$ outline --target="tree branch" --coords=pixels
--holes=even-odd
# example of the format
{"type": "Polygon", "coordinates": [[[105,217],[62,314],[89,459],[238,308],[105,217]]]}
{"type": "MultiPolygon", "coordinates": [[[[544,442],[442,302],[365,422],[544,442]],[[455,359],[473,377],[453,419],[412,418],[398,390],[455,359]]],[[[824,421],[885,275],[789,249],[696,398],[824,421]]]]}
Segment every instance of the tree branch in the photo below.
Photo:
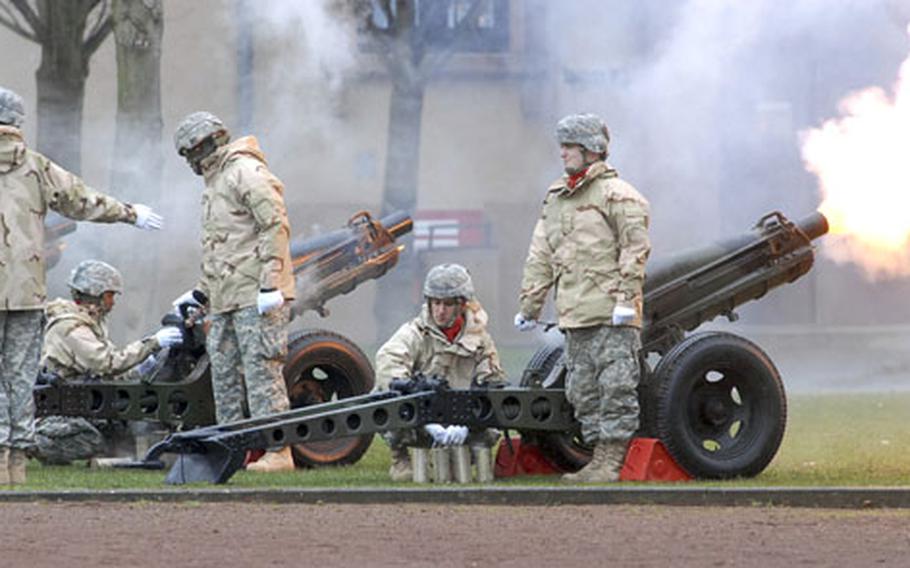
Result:
{"type": "MultiPolygon", "coordinates": [[[[21,28],[25,35],[23,36],[39,43],[43,42],[46,30],[44,24],[38,15],[33,9],[27,0],[11,0],[12,4],[20,14],[25,21],[31,28],[32,34],[28,36],[28,31],[23,28],[21,28]]],[[[11,28],[22,36],[24,34],[19,32],[14,28],[11,28]]]]}
{"type": "Polygon", "coordinates": [[[38,37],[33,33],[21,26],[15,18],[9,12],[7,7],[0,5],[0,7],[6,14],[0,13],[0,25],[4,26],[18,35],[24,38],[37,43],[39,42],[38,37]]]}
{"type": "Polygon", "coordinates": [[[86,57],[90,57],[104,41],[113,29],[112,20],[109,13],[101,25],[96,27],[83,44],[84,46],[86,57]]]}
{"type": "Polygon", "coordinates": [[[86,8],[85,13],[86,22],[93,12],[97,13],[90,30],[86,35],[87,40],[91,38],[101,31],[105,23],[111,19],[110,9],[111,7],[111,0],[91,0],[86,8]],[[100,9],[96,9],[100,2],[100,9]]]}

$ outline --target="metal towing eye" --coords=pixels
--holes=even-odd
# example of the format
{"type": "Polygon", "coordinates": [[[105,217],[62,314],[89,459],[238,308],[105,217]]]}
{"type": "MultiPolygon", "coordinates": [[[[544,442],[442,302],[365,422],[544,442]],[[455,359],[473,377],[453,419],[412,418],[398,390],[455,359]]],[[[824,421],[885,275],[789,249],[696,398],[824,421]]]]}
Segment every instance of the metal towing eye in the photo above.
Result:
{"type": "Polygon", "coordinates": [[[513,387],[492,389],[450,389],[445,381],[434,379],[422,379],[413,381],[394,381],[391,390],[311,406],[273,415],[175,433],[151,448],[145,458],[146,462],[157,461],[163,453],[175,453],[179,455],[166,477],[166,483],[179,484],[199,482],[224,483],[242,466],[248,450],[322,441],[394,430],[415,428],[430,423],[465,425],[472,428],[504,428],[533,431],[571,431],[577,427],[563,390],[513,387]]]}

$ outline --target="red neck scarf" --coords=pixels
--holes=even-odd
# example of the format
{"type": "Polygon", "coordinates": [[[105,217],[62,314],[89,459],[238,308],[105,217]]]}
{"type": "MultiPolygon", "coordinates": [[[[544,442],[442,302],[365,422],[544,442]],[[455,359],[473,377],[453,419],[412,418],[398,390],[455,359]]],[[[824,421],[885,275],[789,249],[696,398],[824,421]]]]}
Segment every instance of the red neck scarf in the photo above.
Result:
{"type": "Polygon", "coordinates": [[[458,335],[462,329],[464,324],[464,319],[463,315],[457,317],[451,326],[447,328],[441,328],[441,330],[451,344],[455,339],[458,335]]]}
{"type": "Polygon", "coordinates": [[[566,183],[567,187],[570,189],[574,189],[579,182],[584,178],[590,166],[589,166],[574,174],[570,175],[566,183]]]}

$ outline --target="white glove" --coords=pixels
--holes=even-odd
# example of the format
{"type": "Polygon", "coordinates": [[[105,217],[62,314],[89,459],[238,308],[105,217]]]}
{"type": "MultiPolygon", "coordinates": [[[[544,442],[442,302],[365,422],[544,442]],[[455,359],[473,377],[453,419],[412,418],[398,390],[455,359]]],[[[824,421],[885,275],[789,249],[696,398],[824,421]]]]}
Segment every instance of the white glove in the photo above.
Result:
{"type": "Polygon", "coordinates": [[[514,322],[515,327],[521,332],[525,332],[533,330],[537,325],[537,320],[527,318],[520,312],[515,315],[514,322]]]}
{"type": "Polygon", "coordinates": [[[438,445],[444,445],[447,434],[447,429],[439,424],[435,423],[431,423],[424,426],[424,431],[433,438],[434,442],[438,445]]]}
{"type": "Polygon", "coordinates": [[[633,308],[617,305],[614,308],[612,315],[612,324],[616,326],[626,325],[632,322],[635,318],[636,312],[633,308]]]}
{"type": "Polygon", "coordinates": [[[446,428],[445,445],[462,445],[466,439],[469,431],[466,426],[453,425],[446,428]]]}
{"type": "Polygon", "coordinates": [[[279,290],[275,290],[270,292],[259,292],[257,300],[257,306],[259,314],[265,314],[281,307],[284,303],[283,293],[279,290]]]}
{"type": "Polygon", "coordinates": [[[167,348],[172,346],[181,344],[183,341],[183,337],[181,332],[177,327],[171,326],[161,328],[154,336],[161,348],[167,348]]]}
{"type": "Polygon", "coordinates": [[[148,230],[158,230],[162,227],[163,218],[158,214],[153,211],[150,207],[143,204],[133,204],[133,208],[136,213],[136,217],[135,226],[141,229],[148,230]]]}
{"type": "Polygon", "coordinates": [[[196,299],[193,294],[196,289],[190,289],[177,298],[172,302],[172,306],[174,307],[174,311],[179,315],[180,306],[184,304],[189,304],[193,306],[199,307],[200,303],[196,299]]]}

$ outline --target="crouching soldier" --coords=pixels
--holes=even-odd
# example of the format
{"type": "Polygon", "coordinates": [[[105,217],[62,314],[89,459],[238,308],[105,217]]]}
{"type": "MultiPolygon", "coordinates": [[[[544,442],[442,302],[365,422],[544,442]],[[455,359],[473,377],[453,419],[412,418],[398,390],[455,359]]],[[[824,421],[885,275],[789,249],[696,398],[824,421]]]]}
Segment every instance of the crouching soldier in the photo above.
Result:
{"type": "MultiPolygon", "coordinates": [[[[418,317],[406,323],[381,347],[376,356],[377,390],[387,390],[392,379],[413,377],[419,374],[444,378],[453,388],[469,388],[473,382],[480,386],[494,386],[504,381],[504,375],[494,343],[486,328],[488,316],[475,297],[473,283],[467,270],[459,264],[444,264],[433,267],[426,276],[423,291],[426,302],[418,317]]],[[[393,481],[410,480],[413,474],[408,450],[408,446],[427,447],[433,444],[454,444],[467,443],[473,446],[493,447],[500,434],[494,430],[472,429],[457,425],[446,428],[436,424],[430,424],[421,429],[390,431],[385,436],[392,453],[390,476],[393,481]]]]}
{"type": "MultiPolygon", "coordinates": [[[[80,263],[72,272],[67,283],[71,291],[72,301],[60,298],[49,303],[46,309],[47,319],[41,365],[46,372],[57,376],[61,380],[92,377],[139,379],[141,374],[139,368],[154,360],[154,354],[161,349],[182,343],[182,333],[175,327],[164,327],[153,335],[119,348],[109,338],[105,320],[115,304],[115,295],[123,291],[122,277],[118,270],[106,263],[96,260],[88,260],[80,263]]],[[[51,416],[38,419],[36,423],[36,437],[35,456],[44,463],[67,464],[74,460],[91,458],[101,453],[104,447],[104,440],[97,423],[78,417],[51,416]]]]}

